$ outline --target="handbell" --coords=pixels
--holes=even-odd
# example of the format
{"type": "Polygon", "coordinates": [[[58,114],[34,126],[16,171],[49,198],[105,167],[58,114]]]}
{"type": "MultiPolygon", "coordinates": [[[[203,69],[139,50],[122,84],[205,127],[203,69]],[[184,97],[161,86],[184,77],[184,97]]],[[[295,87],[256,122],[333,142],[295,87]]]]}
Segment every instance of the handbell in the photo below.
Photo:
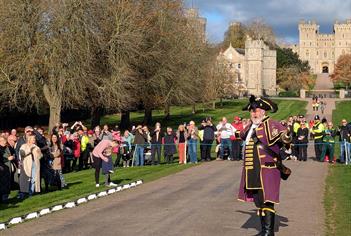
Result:
{"type": "Polygon", "coordinates": [[[288,132],[286,131],[282,133],[281,136],[281,140],[285,143],[287,144],[292,142],[292,136],[288,134],[288,132]]]}

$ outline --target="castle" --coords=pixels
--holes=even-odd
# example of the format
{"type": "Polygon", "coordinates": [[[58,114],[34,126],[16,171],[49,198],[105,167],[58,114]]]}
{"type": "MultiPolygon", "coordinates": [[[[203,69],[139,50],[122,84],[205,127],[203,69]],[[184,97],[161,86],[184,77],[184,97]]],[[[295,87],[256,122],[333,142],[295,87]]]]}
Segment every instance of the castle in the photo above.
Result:
{"type": "Polygon", "coordinates": [[[293,45],[292,50],[298,54],[301,60],[308,61],[310,66],[313,73],[333,73],[335,65],[340,55],[347,54],[351,54],[351,19],[344,22],[335,22],[332,34],[319,34],[319,26],[316,22],[312,21],[307,22],[303,20],[299,22],[299,45],[293,45]]]}
{"type": "Polygon", "coordinates": [[[229,69],[229,74],[235,77],[234,81],[238,86],[241,95],[248,94],[259,96],[267,95],[272,96],[276,95],[276,50],[270,50],[268,46],[261,40],[254,40],[248,37],[245,43],[245,49],[233,48],[231,44],[224,52],[220,52],[219,56],[217,57],[217,61],[224,63],[229,69]]]}
{"type": "Polygon", "coordinates": [[[206,29],[207,19],[199,15],[199,12],[197,8],[186,8],[188,9],[184,9],[184,14],[187,19],[189,24],[195,31],[199,36],[199,37],[202,42],[206,42],[206,29]]]}

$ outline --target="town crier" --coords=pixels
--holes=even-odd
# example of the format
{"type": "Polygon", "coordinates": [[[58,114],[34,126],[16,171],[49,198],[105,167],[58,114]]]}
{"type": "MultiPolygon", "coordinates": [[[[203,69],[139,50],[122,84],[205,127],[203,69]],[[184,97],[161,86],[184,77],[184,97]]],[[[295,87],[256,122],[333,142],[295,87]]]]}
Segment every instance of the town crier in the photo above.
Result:
{"type": "Polygon", "coordinates": [[[250,112],[250,122],[240,133],[244,145],[243,149],[244,163],[239,192],[238,200],[246,202],[254,202],[258,210],[258,215],[260,216],[262,229],[260,235],[269,236],[274,235],[274,225],[275,215],[274,204],[279,203],[280,179],[287,179],[291,172],[290,169],[284,166],[280,157],[280,151],[283,146],[289,144],[291,139],[288,135],[287,129],[277,121],[272,120],[266,114],[267,111],[276,112],[279,107],[267,98],[257,98],[252,95],[249,100],[249,104],[242,109],[250,112]]]}

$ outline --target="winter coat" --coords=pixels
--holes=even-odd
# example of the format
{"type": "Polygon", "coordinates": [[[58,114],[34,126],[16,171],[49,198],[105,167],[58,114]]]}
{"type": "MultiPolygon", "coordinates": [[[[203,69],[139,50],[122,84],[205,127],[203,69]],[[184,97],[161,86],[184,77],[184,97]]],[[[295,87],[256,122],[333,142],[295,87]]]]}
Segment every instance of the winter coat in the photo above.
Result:
{"type": "Polygon", "coordinates": [[[35,192],[40,192],[40,160],[43,156],[41,151],[39,147],[34,144],[30,145],[26,143],[21,146],[20,151],[20,156],[22,161],[23,169],[26,175],[27,176],[35,179],[35,192]],[[32,167],[33,161],[34,159],[35,167],[35,176],[32,176],[32,167]]]}
{"type": "MultiPolygon", "coordinates": [[[[177,146],[179,143],[180,133],[179,129],[176,133],[176,139],[177,137],[176,142],[177,146]]],[[[185,142],[186,142],[188,138],[188,134],[186,130],[184,130],[184,134],[185,142]]]]}
{"type": "Polygon", "coordinates": [[[201,126],[200,125],[199,130],[203,130],[203,140],[214,140],[215,136],[215,132],[217,131],[216,127],[213,125],[204,125],[206,126],[201,126]]]}
{"type": "Polygon", "coordinates": [[[164,139],[164,156],[173,155],[177,152],[176,147],[176,135],[173,131],[171,134],[166,133],[164,136],[163,141],[164,139]]]}

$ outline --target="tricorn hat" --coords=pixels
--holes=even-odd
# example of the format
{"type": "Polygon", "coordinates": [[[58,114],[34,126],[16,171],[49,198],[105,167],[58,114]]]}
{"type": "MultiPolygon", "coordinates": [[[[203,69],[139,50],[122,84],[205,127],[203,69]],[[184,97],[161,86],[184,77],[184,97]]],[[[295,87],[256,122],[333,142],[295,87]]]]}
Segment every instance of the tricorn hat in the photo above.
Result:
{"type": "Polygon", "coordinates": [[[269,99],[261,97],[256,97],[253,95],[252,94],[249,100],[249,104],[246,105],[243,109],[243,111],[248,110],[249,112],[252,108],[253,109],[259,108],[267,111],[271,111],[273,113],[277,111],[278,110],[278,106],[273,102],[269,99]]]}

